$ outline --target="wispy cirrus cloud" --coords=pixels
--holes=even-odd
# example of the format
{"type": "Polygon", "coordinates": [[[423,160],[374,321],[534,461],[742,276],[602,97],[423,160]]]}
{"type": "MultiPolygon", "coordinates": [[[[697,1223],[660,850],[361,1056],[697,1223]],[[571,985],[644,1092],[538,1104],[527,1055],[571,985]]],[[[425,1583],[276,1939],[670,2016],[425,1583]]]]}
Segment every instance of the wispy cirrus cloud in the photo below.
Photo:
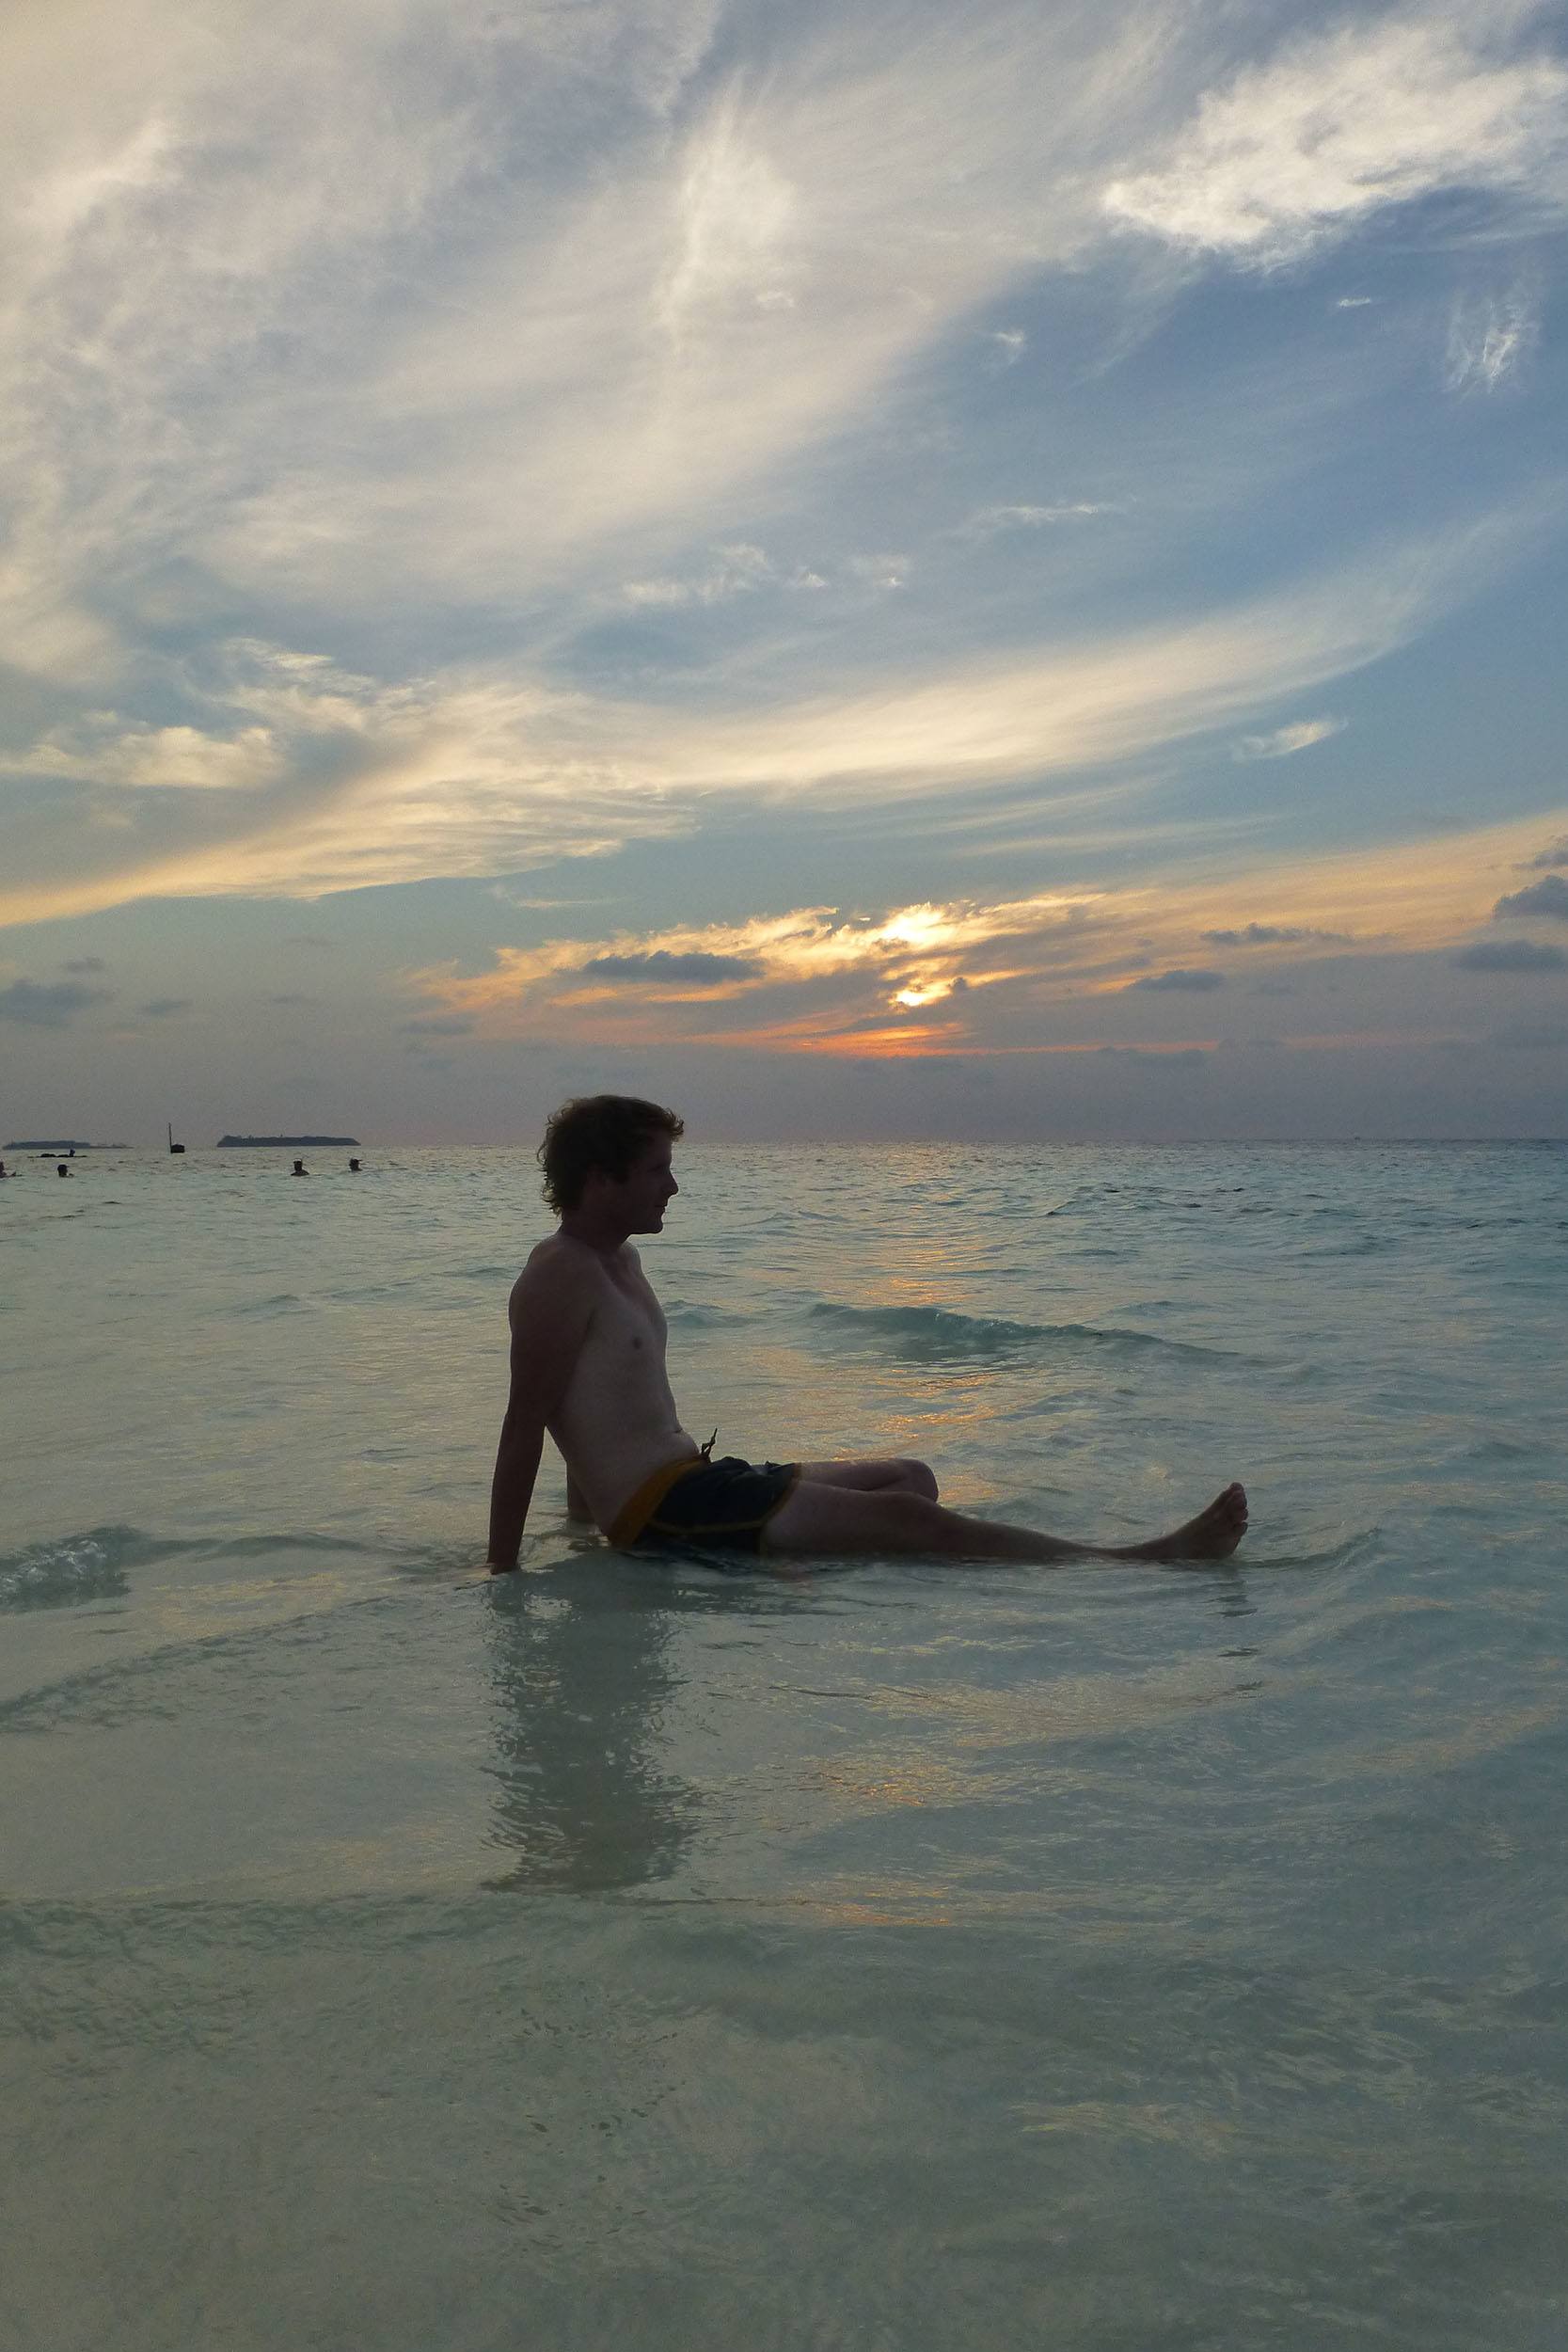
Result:
{"type": "Polygon", "coordinates": [[[1023,503],[991,504],[978,509],[955,529],[955,538],[985,541],[1007,532],[1039,530],[1053,525],[1082,520],[1116,510],[1106,502],[1082,501],[1064,503],[1039,504],[1023,503]]]}
{"type": "Polygon", "coordinates": [[[1480,298],[1465,297],[1456,302],[1449,322],[1444,375],[1451,392],[1493,392],[1513,378],[1537,342],[1540,328],[1539,303],[1531,288],[1516,287],[1505,294],[1480,298]]]}
{"type": "Polygon", "coordinates": [[[1180,246],[1266,268],[1289,262],[1387,207],[1447,190],[1473,191],[1504,201],[1560,209],[1568,198],[1568,67],[1544,45],[1517,56],[1497,53],[1511,11],[1479,12],[1471,24],[1416,11],[1306,35],[1273,59],[1243,69],[1225,87],[1208,92],[1164,158],[1144,170],[1114,180],[1103,196],[1108,216],[1180,246]]]}
{"type": "Polygon", "coordinates": [[[1232,756],[1242,762],[1276,759],[1291,756],[1343,731],[1348,723],[1331,716],[1290,723],[1271,733],[1244,736],[1234,747],[1232,756]]]}
{"type": "Polygon", "coordinates": [[[1230,723],[1260,701],[1358,669],[1403,641],[1491,561],[1495,536],[1482,530],[1418,549],[1396,548],[1299,590],[1181,623],[1004,652],[867,684],[850,675],[805,700],[679,707],[469,671],[386,685],[313,656],[243,639],[221,648],[184,691],[206,707],[207,725],[154,729],[104,711],[0,759],[0,777],[62,779],[74,789],[38,800],[13,830],[9,887],[0,885],[0,920],[36,919],[150,895],[320,894],[436,876],[493,875],[691,829],[706,797],[812,790],[825,806],[1067,773],[1133,758],[1230,723]]]}
{"type": "Polygon", "coordinates": [[[646,606],[714,605],[738,595],[750,594],[775,580],[775,567],[762,549],[745,543],[715,549],[712,562],[699,573],[684,578],[667,578],[627,581],[623,592],[629,604],[646,606]]]}
{"type": "MultiPolygon", "coordinates": [[[[1567,207],[1561,45],[1529,0],[1349,8],[1305,21],[1260,0],[1221,9],[870,0],[851,10],[764,11],[733,0],[385,0],[373,9],[240,0],[221,21],[166,0],[80,0],[32,15],[0,93],[0,453],[13,489],[0,569],[0,649],[24,680],[0,718],[1,920],[62,918],[156,898],[298,898],[467,881],[489,889],[426,893],[409,931],[446,989],[400,1041],[409,1052],[515,1033],[594,1055],[702,1038],[790,1053],[1199,1053],[1260,981],[1326,994],[1415,956],[1458,998],[1478,989],[1446,968],[1500,896],[1551,866],[1544,830],[1422,838],[1431,810],[1404,707],[1426,631],[1490,594],[1562,523],[1544,404],[1554,378],[1553,230],[1567,207]],[[1349,675],[1369,720],[1297,793],[1276,763],[1325,740],[1349,675]],[[614,857],[603,914],[563,876],[513,879],[582,856],[614,857]],[[469,970],[490,923],[545,965],[469,970]],[[1344,857],[1310,846],[1354,802],[1344,857]]],[[[330,985],[350,994],[388,907],[341,910],[330,985]]],[[[176,982],[166,965],[122,955],[135,917],[111,933],[126,1006],[176,982]]]]}

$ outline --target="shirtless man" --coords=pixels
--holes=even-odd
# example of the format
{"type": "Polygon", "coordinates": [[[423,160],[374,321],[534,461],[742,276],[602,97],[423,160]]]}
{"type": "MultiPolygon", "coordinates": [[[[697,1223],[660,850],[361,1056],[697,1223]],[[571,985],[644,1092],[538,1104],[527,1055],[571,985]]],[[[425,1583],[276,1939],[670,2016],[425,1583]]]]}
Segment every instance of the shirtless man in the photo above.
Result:
{"type": "Polygon", "coordinates": [[[629,1236],[658,1232],[676,1186],[671,1154],[684,1124],[672,1111],[629,1097],[599,1096],[568,1103],[550,1119],[540,1152],[546,1199],[560,1216],[560,1231],[535,1247],[511,1295],[511,1391],[493,1479],[488,1559],[492,1574],[515,1568],[546,1431],[566,1460],[568,1512],[593,1520],[612,1543],[666,1549],[696,1546],[768,1558],[882,1554],[1051,1563],[1076,1557],[1141,1562],[1224,1559],[1235,1549],[1248,1523],[1244,1490],[1233,1484],[1183,1527],[1139,1544],[1108,1546],[1058,1538],[1037,1531],[956,1514],[939,1504],[937,1480],[925,1463],[903,1457],[754,1466],[731,1457],[716,1461],[682,1427],[666,1372],[666,1320],[629,1236]]]}

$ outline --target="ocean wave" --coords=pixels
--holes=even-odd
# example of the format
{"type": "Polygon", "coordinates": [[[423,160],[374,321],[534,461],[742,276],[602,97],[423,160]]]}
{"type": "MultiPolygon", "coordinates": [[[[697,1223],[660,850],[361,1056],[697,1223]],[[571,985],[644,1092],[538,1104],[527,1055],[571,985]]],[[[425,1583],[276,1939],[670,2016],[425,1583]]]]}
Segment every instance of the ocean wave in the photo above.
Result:
{"type": "Polygon", "coordinates": [[[1120,1358],[1146,1355],[1176,1358],[1239,1360],[1232,1351],[1171,1340],[1135,1329],[1109,1329],[1082,1324],[1042,1325],[971,1315],[935,1306],[863,1308],[820,1301],[808,1311],[812,1325],[838,1335],[847,1344],[895,1352],[916,1360],[1018,1360],[1074,1347],[1120,1358]]]}
{"type": "Polygon", "coordinates": [[[128,1591],[127,1568],[154,1554],[158,1549],[151,1538],[128,1526],[109,1526],[40,1542],[0,1559],[0,1613],[64,1607],[120,1596],[128,1591]]]}

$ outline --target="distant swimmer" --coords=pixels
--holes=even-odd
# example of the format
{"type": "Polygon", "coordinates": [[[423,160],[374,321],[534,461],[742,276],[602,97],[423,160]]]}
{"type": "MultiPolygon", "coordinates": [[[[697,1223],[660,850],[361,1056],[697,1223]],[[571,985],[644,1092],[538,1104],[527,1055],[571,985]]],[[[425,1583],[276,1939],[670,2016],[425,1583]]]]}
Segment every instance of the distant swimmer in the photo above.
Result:
{"type": "Polygon", "coordinates": [[[4,1180],[14,1173],[14,1171],[10,1171],[6,1168],[3,1159],[0,1159],[0,1180],[4,1180]]]}
{"type": "Polygon", "coordinates": [[[57,1164],[56,1173],[59,1178],[72,1178],[73,1170],[63,1161],[57,1164]]]}
{"type": "Polygon", "coordinates": [[[302,1160],[297,1158],[293,1161],[291,1173],[294,1177],[304,1177],[309,1174],[302,1160]]]}
{"type": "Polygon", "coordinates": [[[905,1457],[754,1465],[698,1444],[682,1426],[666,1375],[667,1321],[628,1237],[658,1232],[677,1190],[671,1156],[685,1125],[672,1110],[633,1098],[607,1095],[568,1102],[549,1120],[538,1155],[560,1230],[535,1247],[510,1296],[511,1385],[492,1485],[488,1564],[493,1574],[515,1568],[547,1431],[566,1461],[568,1513],[593,1520],[612,1543],[678,1550],[693,1545],[763,1558],[896,1554],[1048,1564],[1077,1558],[1154,1563],[1224,1560],[1235,1550],[1248,1523],[1243,1486],[1231,1484],[1196,1518],[1164,1535],[1128,1546],[1086,1543],[955,1513],[939,1504],[937,1478],[924,1462],[905,1457]]]}
{"type": "Polygon", "coordinates": [[[356,1157],[351,1157],[348,1162],[348,1171],[356,1173],[362,1172],[360,1160],[356,1157]]]}

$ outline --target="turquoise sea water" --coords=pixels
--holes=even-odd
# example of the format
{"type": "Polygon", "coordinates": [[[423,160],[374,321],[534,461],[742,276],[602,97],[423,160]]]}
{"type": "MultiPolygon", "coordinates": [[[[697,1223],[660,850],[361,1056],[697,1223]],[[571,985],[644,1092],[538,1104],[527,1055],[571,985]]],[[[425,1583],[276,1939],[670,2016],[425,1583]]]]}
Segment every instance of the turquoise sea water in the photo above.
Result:
{"type": "Polygon", "coordinates": [[[0,2343],[14,2347],[464,2352],[516,2347],[1560,2347],[1568,2286],[1568,1849],[1563,1318],[1568,1294],[1568,1148],[1526,1147],[684,1151],[670,1224],[643,1258],[671,1311],[673,1377],[690,1429],[741,1454],[918,1453],[958,1505],[1117,1538],[1155,1531],[1243,1476],[1254,1532],[1224,1568],[831,1566],[798,1584],[637,1560],[567,1530],[558,1465],[546,1470],[522,1576],[477,1575],[504,1374],[506,1289],[545,1218],[527,1152],[318,1154],[305,1184],[273,1153],[104,1154],[0,1185],[0,1336],[7,1387],[0,1596],[0,2041],[9,2161],[0,2184],[0,2343]]]}

